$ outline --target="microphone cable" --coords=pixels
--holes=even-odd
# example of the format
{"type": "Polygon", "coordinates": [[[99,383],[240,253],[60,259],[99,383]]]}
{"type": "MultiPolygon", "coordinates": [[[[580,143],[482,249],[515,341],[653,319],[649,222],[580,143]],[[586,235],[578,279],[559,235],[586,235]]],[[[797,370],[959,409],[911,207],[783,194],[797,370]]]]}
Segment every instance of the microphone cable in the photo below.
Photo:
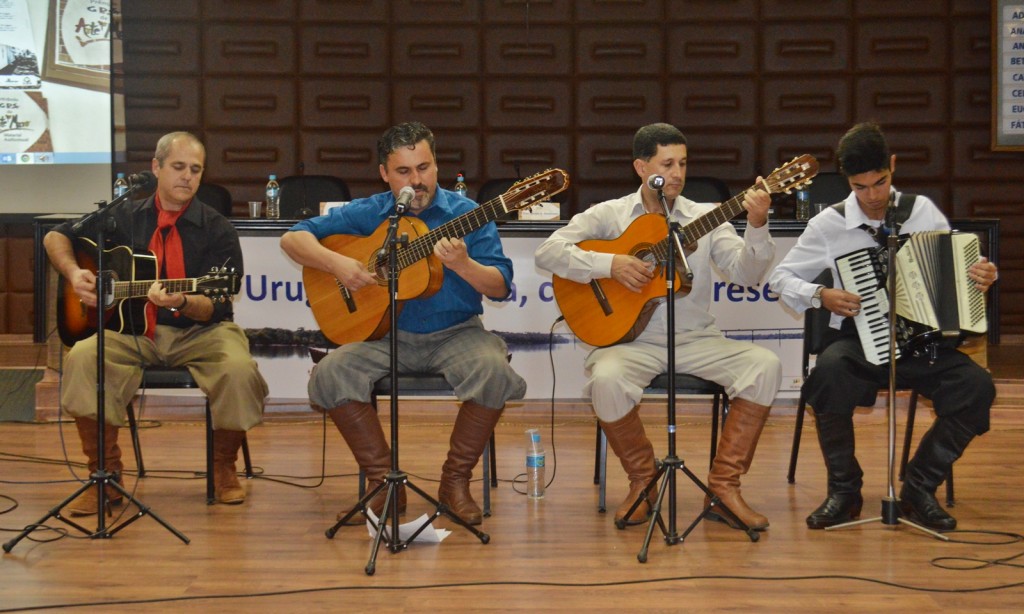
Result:
{"type": "MultiPolygon", "coordinates": [[[[554,328],[565,319],[562,314],[553,321],[549,330],[548,341],[548,355],[552,378],[550,401],[549,434],[552,462],[552,471],[545,484],[545,490],[553,485],[556,476],[558,466],[557,459],[557,450],[555,434],[555,401],[557,378],[553,354],[554,338],[554,328]]],[[[528,493],[524,490],[520,490],[517,485],[526,483],[526,473],[524,472],[516,475],[512,480],[512,487],[515,492],[524,495],[528,493]]]]}

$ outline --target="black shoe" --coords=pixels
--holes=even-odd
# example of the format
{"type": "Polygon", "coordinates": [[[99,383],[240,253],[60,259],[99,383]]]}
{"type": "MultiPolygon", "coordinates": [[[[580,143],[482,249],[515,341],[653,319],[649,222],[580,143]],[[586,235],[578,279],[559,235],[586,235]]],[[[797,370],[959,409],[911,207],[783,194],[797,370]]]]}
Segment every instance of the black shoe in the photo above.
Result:
{"type": "Polygon", "coordinates": [[[829,494],[823,503],[806,518],[807,526],[811,529],[822,529],[852,521],[859,518],[863,505],[863,497],[859,491],[854,493],[829,494]]]}
{"type": "Polygon", "coordinates": [[[950,531],[955,529],[957,525],[956,519],[947,513],[938,502],[933,493],[931,493],[910,487],[905,483],[900,492],[900,508],[904,516],[909,520],[935,531],[950,531]]]}

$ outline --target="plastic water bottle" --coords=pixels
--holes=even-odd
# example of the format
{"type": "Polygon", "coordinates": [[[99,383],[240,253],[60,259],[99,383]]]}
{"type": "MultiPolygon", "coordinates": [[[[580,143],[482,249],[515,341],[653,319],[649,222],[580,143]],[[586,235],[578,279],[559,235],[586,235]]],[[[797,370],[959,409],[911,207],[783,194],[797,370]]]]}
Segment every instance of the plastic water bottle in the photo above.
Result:
{"type": "Polygon", "coordinates": [[[805,221],[810,219],[811,213],[810,193],[806,190],[798,190],[796,194],[796,219],[805,221]]]}
{"type": "Polygon", "coordinates": [[[468,188],[464,178],[464,174],[460,172],[457,176],[457,180],[453,188],[453,191],[462,196],[467,197],[468,188]]]}
{"type": "Polygon", "coordinates": [[[541,439],[541,435],[539,429],[529,429],[526,431],[527,439],[526,464],[527,486],[527,496],[532,499],[538,499],[543,498],[545,489],[545,451],[541,439]]]}
{"type": "Polygon", "coordinates": [[[113,195],[115,199],[125,194],[129,191],[129,186],[124,173],[119,172],[116,176],[116,179],[113,185],[113,195]]]}
{"type": "Polygon", "coordinates": [[[280,191],[280,187],[275,174],[270,174],[268,182],[266,186],[266,217],[269,219],[280,219],[280,204],[279,199],[280,191]]]}

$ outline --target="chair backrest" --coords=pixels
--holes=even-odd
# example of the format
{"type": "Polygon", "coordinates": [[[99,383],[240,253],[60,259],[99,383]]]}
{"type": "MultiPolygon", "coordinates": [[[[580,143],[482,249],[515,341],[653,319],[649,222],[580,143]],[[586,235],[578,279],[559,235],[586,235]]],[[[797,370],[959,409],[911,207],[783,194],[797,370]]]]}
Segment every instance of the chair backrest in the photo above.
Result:
{"type": "Polygon", "coordinates": [[[492,179],[487,181],[482,185],[477,194],[475,200],[479,203],[485,203],[503,194],[520,180],[513,178],[501,178],[499,179],[492,179]]]}
{"type": "Polygon", "coordinates": [[[200,201],[210,206],[226,217],[231,215],[233,202],[232,196],[227,188],[217,184],[211,183],[201,183],[198,188],[196,194],[200,201]]]}
{"type": "MultiPolygon", "coordinates": [[[[840,334],[830,327],[831,312],[823,307],[807,309],[804,314],[803,367],[805,377],[809,371],[809,356],[819,354],[840,334]]],[[[826,268],[812,282],[816,284],[823,285],[828,288],[832,288],[834,282],[831,269],[826,268]]]]}
{"type": "Polygon", "coordinates": [[[727,185],[721,179],[705,176],[688,176],[683,188],[682,195],[687,198],[696,202],[704,203],[713,202],[719,203],[728,200],[731,195],[727,185]]]}
{"type": "Polygon", "coordinates": [[[280,179],[280,201],[281,217],[285,219],[302,219],[319,215],[321,202],[341,202],[351,200],[351,194],[346,182],[341,178],[329,175],[294,175],[280,179]]]}
{"type": "Polygon", "coordinates": [[[849,183],[845,176],[837,172],[819,172],[813,179],[807,188],[810,193],[810,198],[812,205],[818,203],[824,203],[831,205],[844,200],[850,194],[851,190],[849,183]]]}

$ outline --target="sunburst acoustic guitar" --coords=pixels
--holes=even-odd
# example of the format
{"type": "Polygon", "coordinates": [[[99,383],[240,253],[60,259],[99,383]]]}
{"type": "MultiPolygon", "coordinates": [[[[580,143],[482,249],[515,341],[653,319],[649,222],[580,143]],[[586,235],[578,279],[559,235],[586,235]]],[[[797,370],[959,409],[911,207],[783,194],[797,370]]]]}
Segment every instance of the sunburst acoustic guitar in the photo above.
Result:
{"type": "MultiPolygon", "coordinates": [[[[113,279],[107,286],[104,300],[103,321],[107,329],[141,335],[147,327],[144,309],[149,288],[156,281],[157,259],[151,254],[135,254],[126,245],[104,250],[105,268],[111,272],[113,279]]],[[[59,336],[65,345],[70,346],[96,332],[100,309],[87,306],[79,300],[70,281],[62,277],[57,287],[57,320],[59,336]]],[[[227,268],[213,268],[205,277],[161,280],[168,293],[203,294],[215,300],[225,300],[239,290],[238,272],[227,268]]],[[[95,242],[81,238],[76,241],[75,256],[79,266],[97,272],[98,252],[95,242]]]]}

